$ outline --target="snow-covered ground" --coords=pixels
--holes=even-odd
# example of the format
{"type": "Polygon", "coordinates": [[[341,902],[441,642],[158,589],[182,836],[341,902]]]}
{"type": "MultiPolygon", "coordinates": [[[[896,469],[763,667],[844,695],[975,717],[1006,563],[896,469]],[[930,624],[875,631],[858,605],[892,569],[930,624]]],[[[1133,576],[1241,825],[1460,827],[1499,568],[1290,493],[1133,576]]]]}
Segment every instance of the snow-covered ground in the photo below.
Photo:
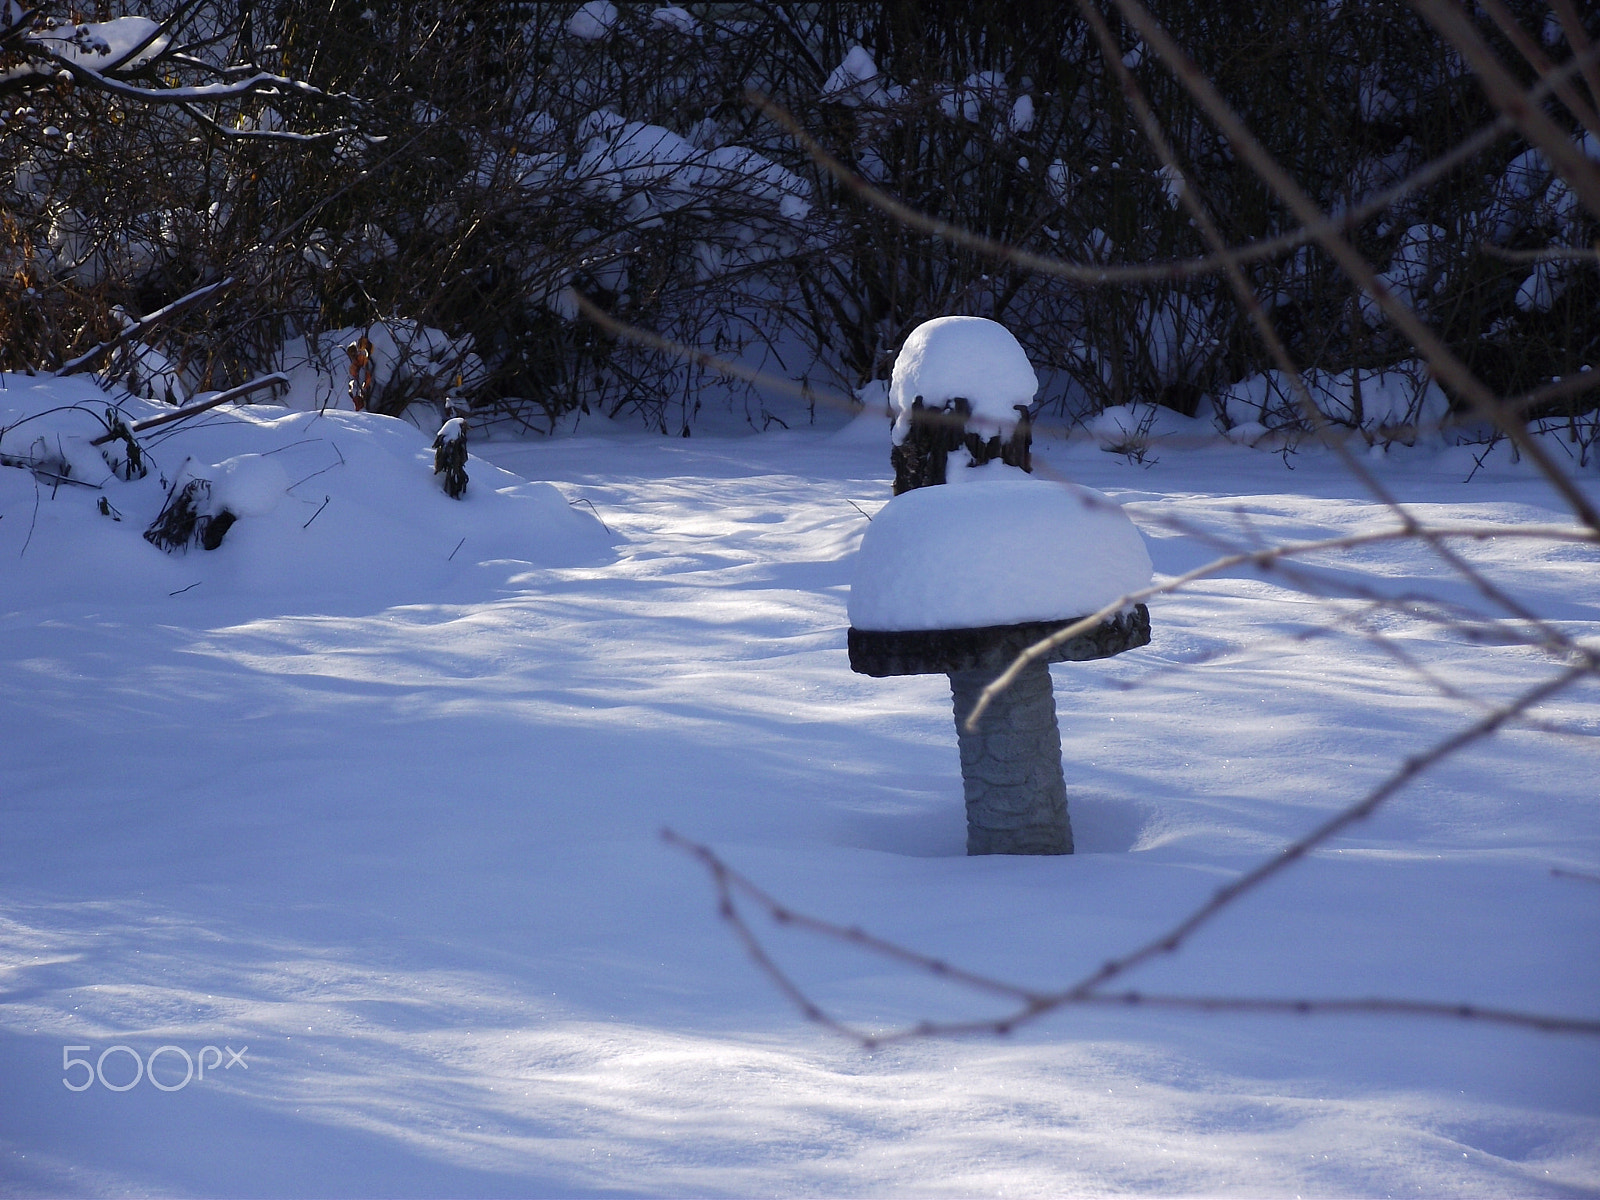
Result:
{"type": "MultiPolygon", "coordinates": [[[[853,676],[844,653],[850,558],[888,488],[887,425],[723,439],[605,436],[474,446],[521,480],[474,458],[466,504],[436,489],[425,436],[385,417],[217,411],[151,443],[160,473],[221,468],[253,505],[216,551],[167,557],[138,537],[163,500],[158,479],[58,491],[0,467],[0,1189],[9,1194],[385,1195],[774,1194],[1600,1195],[1600,1043],[1442,1020],[1065,1010],[1002,1040],[923,1041],[867,1052],[802,1022],[718,921],[706,872],[658,838],[663,825],[707,844],[788,903],[1033,986],[1060,986],[1163,929],[1216,888],[1361,794],[1409,755],[1477,714],[1353,632],[1303,637],[1349,611],[1241,571],[1152,602],[1153,644],[1111,661],[1054,667],[1077,856],[968,858],[946,680],[853,676]],[[259,485],[273,475],[275,458],[293,489],[268,504],[259,485]],[[135,1055],[157,1067],[127,1091],[135,1055]],[[184,1087],[184,1053],[207,1068],[184,1087]]],[[[1592,1017],[1600,1007],[1600,884],[1550,872],[1600,873],[1599,689],[1587,684],[1539,711],[1586,738],[1521,727],[1464,752],[1130,981],[1148,992],[1437,999],[1592,1017]]],[[[1166,452],[1145,469],[1083,441],[1039,443],[1041,463],[1118,501],[1145,533],[1159,578],[1211,558],[1208,539],[1307,538],[1380,527],[1388,518],[1333,463],[1310,451],[1289,460],[1231,445],[1166,452]]],[[[867,1026],[994,1011],[889,963],[773,929],[773,949],[815,997],[867,1026]]],[[[1564,519],[1542,484],[1506,466],[1464,484],[1459,452],[1414,451],[1374,463],[1382,480],[1429,518],[1544,524],[1564,519]]],[[[1575,636],[1600,636],[1600,573],[1593,548],[1500,540],[1472,551],[1499,582],[1575,636]]],[[[1555,669],[1533,650],[1468,645],[1392,611],[1371,618],[1414,662],[1479,697],[1504,699],[1555,669]]],[[[1326,579],[1483,605],[1416,547],[1387,545],[1328,560],[1326,579]]],[[[6,377],[0,426],[42,381],[6,377]]]]}

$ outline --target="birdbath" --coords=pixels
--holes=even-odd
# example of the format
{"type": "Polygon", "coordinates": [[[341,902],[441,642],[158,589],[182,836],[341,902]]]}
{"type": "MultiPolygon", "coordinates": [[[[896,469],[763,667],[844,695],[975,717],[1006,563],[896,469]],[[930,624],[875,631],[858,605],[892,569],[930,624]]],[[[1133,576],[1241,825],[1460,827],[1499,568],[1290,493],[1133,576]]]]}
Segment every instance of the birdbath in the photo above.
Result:
{"type": "Polygon", "coordinates": [[[1049,663],[1105,658],[1150,642],[1149,610],[1141,603],[1117,612],[1029,663],[991,703],[974,731],[965,726],[983,691],[1029,646],[1149,583],[1153,569],[1141,536],[1119,507],[1093,490],[1030,476],[1026,411],[1038,385],[1024,352],[1004,327],[976,318],[940,318],[913,331],[895,364],[890,397],[898,411],[892,460],[896,468],[896,495],[871,521],[858,552],[849,603],[848,649],[852,670],[875,677],[940,673],[950,678],[968,821],[967,854],[1068,854],[1073,848],[1049,663]],[[974,416],[990,423],[973,438],[965,427],[974,416]]]}

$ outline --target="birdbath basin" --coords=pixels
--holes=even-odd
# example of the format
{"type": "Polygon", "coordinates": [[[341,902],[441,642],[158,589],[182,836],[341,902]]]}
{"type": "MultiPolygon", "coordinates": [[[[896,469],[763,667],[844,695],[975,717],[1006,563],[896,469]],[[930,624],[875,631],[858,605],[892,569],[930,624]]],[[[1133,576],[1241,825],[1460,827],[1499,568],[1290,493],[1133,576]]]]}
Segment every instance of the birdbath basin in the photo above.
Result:
{"type": "Polygon", "coordinates": [[[858,554],[849,605],[848,649],[853,671],[878,677],[942,672],[950,677],[966,804],[969,854],[1067,854],[1073,849],[1049,663],[1105,658],[1149,643],[1150,627],[1146,606],[1135,604],[1064,642],[1030,665],[991,703],[974,732],[964,727],[981,693],[1026,647],[1149,583],[1153,570],[1141,536],[1119,507],[1091,489],[1027,478],[982,479],[905,491],[880,510],[868,527],[858,554]]]}

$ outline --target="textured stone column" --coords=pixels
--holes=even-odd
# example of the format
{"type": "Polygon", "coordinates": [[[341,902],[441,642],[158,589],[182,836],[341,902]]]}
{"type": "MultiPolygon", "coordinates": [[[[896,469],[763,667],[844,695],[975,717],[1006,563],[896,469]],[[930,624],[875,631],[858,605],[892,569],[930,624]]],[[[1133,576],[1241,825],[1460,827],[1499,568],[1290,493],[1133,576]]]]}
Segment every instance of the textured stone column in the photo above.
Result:
{"type": "MultiPolygon", "coordinates": [[[[937,673],[950,677],[967,809],[969,854],[1067,854],[1073,852],[1050,673],[1046,661],[1033,661],[986,712],[978,731],[969,734],[963,727],[983,689],[1026,649],[1076,620],[1072,618],[986,627],[896,631],[848,629],[847,642],[852,669],[875,678],[937,673]]],[[[1050,663],[1100,660],[1150,643],[1149,610],[1141,603],[1055,646],[1046,657],[1050,663]]]]}
{"type": "Polygon", "coordinates": [[[1048,664],[1034,661],[989,705],[976,732],[968,732],[964,726],[983,689],[999,675],[999,670],[973,669],[949,673],[961,761],[968,825],[967,854],[1071,854],[1073,849],[1061,761],[1061,747],[1048,664]]]}

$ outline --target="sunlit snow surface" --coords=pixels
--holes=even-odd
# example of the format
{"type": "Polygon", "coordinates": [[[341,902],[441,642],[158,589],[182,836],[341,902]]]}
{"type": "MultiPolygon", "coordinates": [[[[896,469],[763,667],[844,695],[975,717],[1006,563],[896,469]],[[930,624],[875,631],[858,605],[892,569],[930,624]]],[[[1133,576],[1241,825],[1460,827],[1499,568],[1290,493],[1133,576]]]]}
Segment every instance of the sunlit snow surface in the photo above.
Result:
{"type": "MultiPolygon", "coordinates": [[[[664,824],[707,843],[789,903],[1037,987],[1065,984],[1130,948],[1476,714],[1357,636],[1300,637],[1350,612],[1239,572],[1152,603],[1153,644],[1106,662],[1053,667],[1078,855],[1058,859],[964,858],[959,770],[943,678],[868,679],[848,671],[844,609],[854,547],[888,492],[887,443],[800,433],[722,440],[613,437],[488,446],[498,464],[592,504],[616,538],[553,560],[482,492],[463,506],[434,493],[424,435],[349,414],[278,434],[329,438],[375,474],[336,467],[236,527],[218,551],[168,559],[92,508],[95,492],[36,490],[26,471],[0,471],[0,1189],[12,1194],[398,1195],[759,1194],[1592,1195],[1600,1185],[1600,1051],[1593,1041],[1434,1021],[1066,1011],[1003,1040],[915,1043],[868,1054],[803,1023],[716,919],[705,873],[656,838],[664,824]],[[63,1046],[112,1047],[248,1047],[247,1063],[172,1092],[63,1087],[63,1046]],[[326,555],[353,556],[342,585],[326,555]]],[[[1593,740],[1516,729],[1454,760],[1132,981],[1150,992],[1421,997],[1593,1015],[1600,992],[1600,886],[1549,871],[1600,872],[1593,740]]],[[[1159,578],[1209,559],[1207,540],[1306,538],[1380,527],[1387,518],[1328,462],[1231,448],[1165,453],[1155,467],[1041,438],[1040,462],[1119,501],[1145,534],[1159,578]]],[[[994,1010],[899,969],[790,934],[772,947],[815,997],[868,1026],[994,1010]]],[[[1463,487],[1456,458],[1423,452],[1375,468],[1424,517],[1547,523],[1561,514],[1527,474],[1491,474],[1463,487]]],[[[1472,551],[1504,586],[1575,635],[1600,634],[1600,575],[1593,550],[1499,541],[1472,551]]],[[[1459,646],[1430,626],[1389,614],[1377,621],[1416,662],[1475,695],[1504,698],[1550,672],[1531,651],[1459,646]]],[[[1324,579],[1481,606],[1478,596],[1412,547],[1388,546],[1327,560],[1324,579]]],[[[219,420],[165,446],[213,464],[270,449],[219,420]]],[[[1540,714],[1594,738],[1600,707],[1592,686],[1540,714]]],[[[278,455],[292,481],[338,460],[315,441],[278,455]]],[[[511,488],[534,520],[545,509],[474,457],[471,487],[511,488]]]]}

